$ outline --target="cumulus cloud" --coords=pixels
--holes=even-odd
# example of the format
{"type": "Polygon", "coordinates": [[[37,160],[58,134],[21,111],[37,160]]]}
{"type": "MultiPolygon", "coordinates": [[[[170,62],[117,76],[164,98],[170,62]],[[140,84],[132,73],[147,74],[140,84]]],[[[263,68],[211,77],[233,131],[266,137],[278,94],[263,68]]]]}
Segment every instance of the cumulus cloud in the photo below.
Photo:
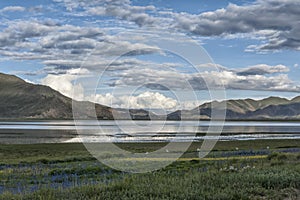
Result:
{"type": "MultiPolygon", "coordinates": [[[[107,34],[105,30],[93,26],[82,27],[66,24],[62,24],[58,22],[51,20],[40,21],[36,20],[23,21],[23,19],[7,23],[7,27],[0,31],[0,55],[10,59],[21,60],[40,60],[45,66],[45,72],[54,74],[57,73],[63,73],[68,69],[81,67],[83,62],[85,68],[103,69],[112,61],[112,57],[118,56],[127,53],[124,57],[130,57],[140,55],[156,53],[162,51],[157,47],[152,45],[148,45],[141,42],[134,42],[128,41],[126,36],[114,35],[107,34]]],[[[119,63],[114,61],[115,68],[125,68],[129,63],[119,63]]],[[[137,65],[142,63],[136,63],[137,65]]]]}
{"type": "Polygon", "coordinates": [[[145,13],[145,11],[150,10],[154,10],[154,6],[144,6],[146,7],[139,6],[134,6],[126,5],[122,7],[114,5],[110,5],[106,6],[100,6],[89,8],[87,9],[87,13],[94,15],[107,16],[111,16],[119,18],[123,20],[131,21],[135,23],[140,26],[151,25],[158,21],[157,20],[157,19],[145,13]]]}
{"type": "Polygon", "coordinates": [[[119,6],[123,5],[130,4],[130,0],[96,0],[92,1],[86,0],[53,0],[54,2],[63,3],[63,4],[66,8],[68,11],[72,11],[78,8],[79,7],[90,7],[95,6],[101,4],[106,4],[119,5],[119,6]]]}
{"type": "Polygon", "coordinates": [[[116,55],[122,52],[132,52],[132,55],[136,55],[150,53],[159,49],[154,46],[150,46],[143,43],[136,43],[130,42],[125,38],[118,35],[114,35],[106,34],[104,30],[94,27],[81,27],[67,24],[63,25],[53,21],[33,21],[11,21],[0,33],[0,47],[4,47],[11,50],[14,48],[26,48],[32,52],[44,52],[48,50],[64,50],[93,49],[97,46],[96,50],[101,54],[110,55],[116,55]],[[141,51],[142,48],[145,51],[141,51]],[[139,52],[134,50],[139,50],[139,52]]]}
{"type": "MultiPolygon", "coordinates": [[[[204,36],[219,36],[227,38],[236,37],[244,37],[243,34],[253,37],[264,42],[258,45],[251,45],[247,47],[246,51],[255,51],[278,50],[284,48],[294,49],[298,50],[300,45],[299,16],[299,2],[290,0],[271,0],[263,1],[259,0],[252,4],[243,5],[239,6],[234,4],[229,4],[226,8],[204,13],[196,14],[168,12],[167,14],[157,10],[154,6],[136,6],[132,5],[131,1],[112,1],[106,0],[86,1],[54,0],[63,4],[69,11],[74,10],[78,12],[84,11],[89,14],[110,16],[128,21],[132,21],[142,26],[151,24],[157,28],[169,28],[187,32],[197,35],[204,36]]],[[[0,54],[4,56],[22,60],[29,59],[39,59],[43,61],[51,61],[60,58],[64,60],[79,60],[89,53],[97,47],[98,54],[104,56],[109,56],[118,55],[123,52],[129,52],[128,56],[153,53],[159,51],[157,47],[146,45],[142,42],[138,43],[129,42],[127,37],[114,36],[106,33],[103,29],[96,27],[81,27],[73,25],[62,24],[54,20],[47,20],[43,21],[33,20],[17,20],[8,22],[6,27],[0,33],[0,54]]],[[[20,10],[24,7],[13,6],[1,9],[6,11],[13,10],[20,10]]]]}
{"type": "Polygon", "coordinates": [[[56,2],[63,3],[65,7],[66,7],[68,11],[73,11],[79,8],[84,10],[84,12],[88,15],[109,16],[128,21],[133,22],[139,26],[152,25],[159,20],[152,16],[147,13],[155,10],[156,8],[153,6],[135,6],[131,5],[131,1],[127,0],[123,1],[118,0],[114,1],[106,0],[98,0],[94,1],[82,0],[81,1],[77,0],[69,1],[71,0],[53,0],[56,2]]]}
{"type": "Polygon", "coordinates": [[[132,95],[114,96],[114,95],[110,93],[93,95],[86,97],[86,101],[87,100],[117,108],[143,109],[155,109],[174,110],[178,106],[178,102],[174,99],[157,92],[152,92],[146,91],[146,92],[136,95],[132,95]]]}
{"type": "Polygon", "coordinates": [[[172,14],[175,18],[176,23],[175,28],[186,31],[194,34],[204,36],[224,36],[245,33],[245,34],[250,33],[261,37],[257,39],[265,39],[265,43],[260,45],[252,45],[247,49],[264,50],[291,49],[300,50],[300,36],[299,32],[300,10],[300,2],[292,0],[259,0],[252,4],[239,6],[234,4],[230,4],[225,8],[214,11],[201,13],[202,14],[174,13],[172,14]]]}
{"type": "Polygon", "coordinates": [[[282,65],[270,66],[265,64],[261,64],[259,65],[251,66],[247,68],[240,70],[238,70],[237,75],[247,76],[248,75],[263,75],[276,73],[280,73],[289,72],[289,68],[286,66],[282,65]]]}
{"type": "Polygon", "coordinates": [[[51,74],[61,74],[68,73],[68,70],[74,68],[85,68],[90,70],[96,74],[100,74],[104,73],[104,75],[108,75],[112,76],[117,75],[127,70],[140,69],[138,70],[152,68],[172,69],[175,67],[179,67],[182,65],[179,63],[165,62],[161,63],[153,62],[145,60],[141,60],[125,56],[113,61],[110,59],[97,56],[92,56],[94,57],[89,57],[85,60],[78,60],[56,59],[43,61],[43,63],[46,67],[43,68],[44,73],[51,74]]]}
{"type": "Polygon", "coordinates": [[[62,25],[52,20],[44,21],[35,21],[16,21],[10,22],[4,30],[0,32],[0,46],[7,50],[16,51],[21,49],[27,50],[27,52],[38,53],[46,53],[50,51],[55,52],[54,49],[72,49],[70,50],[79,49],[88,49],[93,48],[97,41],[101,41],[101,37],[103,33],[101,29],[92,27],[79,27],[72,25],[62,25]]]}
{"type": "MultiPolygon", "coordinates": [[[[177,100],[166,96],[158,92],[152,92],[148,91],[135,95],[115,95],[111,93],[90,95],[85,95],[85,90],[81,83],[75,83],[80,74],[80,77],[90,75],[90,71],[86,69],[69,69],[66,74],[50,74],[41,80],[42,85],[46,85],[68,97],[78,100],[85,100],[109,106],[116,108],[141,109],[152,109],[173,110],[177,108],[178,104],[177,100]]],[[[190,103],[187,105],[195,105],[190,103]]]]}
{"type": "Polygon", "coordinates": [[[274,51],[282,49],[289,49],[300,50],[300,21],[300,2],[292,0],[258,0],[250,4],[238,5],[230,3],[227,7],[213,11],[197,14],[183,13],[185,12],[178,13],[168,10],[159,10],[153,6],[133,6],[131,0],[122,1],[98,0],[94,1],[64,0],[53,0],[61,3],[70,11],[76,10],[80,13],[80,9],[89,15],[108,16],[132,22],[140,26],[149,26],[161,29],[175,30],[187,32],[195,35],[206,36],[218,36],[226,38],[241,38],[248,37],[252,39],[262,40],[261,44],[248,46],[246,50],[250,52],[256,51],[260,52],[269,51],[274,51]]]}
{"type": "Polygon", "coordinates": [[[75,84],[74,82],[77,78],[78,75],[86,75],[90,73],[87,69],[69,69],[66,74],[62,74],[58,75],[49,74],[44,78],[41,81],[42,84],[50,87],[53,89],[58,91],[64,95],[68,97],[72,98],[76,100],[84,100],[84,90],[83,86],[79,83],[80,84],[75,84]]]}
{"type": "MultiPolygon", "coordinates": [[[[224,85],[226,89],[252,90],[256,90],[257,91],[261,90],[272,91],[285,91],[298,92],[300,91],[300,87],[296,85],[293,81],[290,80],[286,74],[279,75],[270,77],[262,75],[246,75],[248,76],[239,75],[233,72],[213,72],[205,74],[209,77],[207,82],[214,87],[218,87],[220,83],[216,80],[221,80],[224,85]]],[[[198,82],[202,81],[201,77],[194,77],[200,79],[198,82]]],[[[201,89],[202,88],[196,85],[196,89],[197,88],[201,89]]]]}
{"type": "Polygon", "coordinates": [[[74,83],[78,75],[91,75],[90,71],[86,69],[70,69],[64,74],[49,74],[42,80],[42,84],[47,85],[67,96],[79,100],[86,100],[118,108],[142,108],[171,110],[175,110],[179,107],[186,109],[194,107],[203,102],[193,101],[179,102],[175,99],[165,96],[163,92],[171,90],[176,91],[195,90],[208,90],[207,84],[210,89],[221,89],[223,86],[225,89],[242,90],[271,91],[283,91],[300,92],[300,88],[284,73],[289,69],[281,65],[272,66],[262,65],[247,67],[242,70],[230,69],[222,66],[223,71],[207,71],[196,73],[183,74],[175,71],[171,72],[166,69],[151,69],[130,70],[120,74],[118,80],[110,80],[114,83],[110,86],[121,88],[131,86],[137,87],[142,86],[149,89],[143,90],[141,94],[133,95],[121,94],[115,95],[112,93],[98,93],[94,95],[85,95],[84,87],[79,83],[74,83]]]}
{"type": "Polygon", "coordinates": [[[298,92],[300,91],[300,87],[294,82],[284,73],[289,71],[288,67],[281,65],[272,66],[261,64],[241,69],[230,69],[225,67],[221,67],[222,70],[205,71],[197,73],[181,73],[177,71],[164,69],[149,69],[151,68],[144,69],[126,70],[122,73],[118,73],[118,79],[113,82],[110,86],[144,86],[150,89],[161,90],[196,90],[219,89],[225,88],[226,89],[253,90],[280,91],[287,91],[298,92]]]}
{"type": "MultiPolygon", "coordinates": [[[[129,67],[121,72],[111,74],[104,79],[108,82],[103,82],[101,88],[108,86],[112,87],[116,90],[129,87],[142,87],[146,88],[140,94],[134,95],[125,95],[120,94],[116,95],[112,93],[100,93],[93,95],[85,95],[84,87],[79,83],[74,83],[78,75],[85,76],[93,74],[87,69],[79,69],[77,68],[69,69],[64,73],[49,73],[42,81],[41,83],[49,86],[65,95],[78,100],[86,100],[118,108],[145,108],[173,110],[179,106],[183,108],[190,108],[199,103],[194,101],[180,102],[163,94],[166,91],[197,91],[211,89],[222,89],[268,91],[281,91],[300,92],[300,87],[288,77],[285,73],[289,70],[286,66],[280,65],[271,66],[262,64],[239,69],[232,69],[217,65],[222,70],[218,71],[206,71],[195,73],[182,73],[171,68],[135,68],[133,69],[129,67]]],[[[123,60],[130,64],[139,60],[123,60]]],[[[207,66],[211,66],[209,63],[207,66]]]]}
{"type": "Polygon", "coordinates": [[[32,22],[28,22],[22,21],[24,22],[13,22],[5,29],[0,33],[0,47],[9,47],[15,45],[19,42],[21,43],[31,38],[38,37],[48,34],[48,33],[54,31],[52,30],[58,27],[52,26],[51,26],[45,23],[32,22]]]}
{"type": "Polygon", "coordinates": [[[115,86],[127,85],[132,86],[143,86],[143,85],[151,89],[154,89],[165,88],[165,90],[180,89],[188,88],[190,86],[188,82],[187,82],[189,74],[183,74],[176,71],[164,70],[160,70],[149,68],[142,68],[140,69],[136,69],[132,70],[130,69],[116,75],[116,76],[120,77],[110,85],[115,86]]]}

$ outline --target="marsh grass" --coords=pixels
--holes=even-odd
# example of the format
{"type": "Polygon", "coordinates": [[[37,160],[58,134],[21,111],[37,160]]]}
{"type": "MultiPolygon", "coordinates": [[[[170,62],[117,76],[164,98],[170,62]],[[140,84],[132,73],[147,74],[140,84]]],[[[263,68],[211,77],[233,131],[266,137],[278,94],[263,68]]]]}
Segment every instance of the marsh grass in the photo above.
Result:
{"type": "MultiPolygon", "coordinates": [[[[83,145],[79,144],[31,145],[1,145],[0,184],[0,199],[101,199],[230,199],[300,199],[300,152],[296,142],[285,142],[272,144],[272,141],[260,141],[255,144],[251,142],[245,143],[219,143],[211,154],[205,159],[195,159],[197,145],[193,144],[185,156],[163,169],[149,173],[141,174],[130,174],[111,169],[97,161],[85,150],[83,145]],[[266,150],[266,146],[272,146],[266,150]]],[[[150,144],[136,145],[137,150],[144,149],[150,144]]],[[[128,148],[135,149],[129,144],[122,144],[128,148]]]]}

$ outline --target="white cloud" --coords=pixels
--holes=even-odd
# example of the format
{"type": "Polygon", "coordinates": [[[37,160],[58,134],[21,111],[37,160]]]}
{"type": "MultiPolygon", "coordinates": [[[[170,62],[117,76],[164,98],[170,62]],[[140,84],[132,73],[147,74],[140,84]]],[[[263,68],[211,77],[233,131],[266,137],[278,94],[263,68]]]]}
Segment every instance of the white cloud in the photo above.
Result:
{"type": "Polygon", "coordinates": [[[85,11],[81,14],[90,15],[107,16],[114,17],[118,19],[125,20],[133,22],[139,26],[152,25],[159,22],[157,18],[150,15],[147,12],[155,11],[157,9],[155,7],[150,5],[148,6],[135,6],[131,5],[131,1],[127,0],[117,0],[113,1],[107,0],[98,0],[94,1],[80,0],[54,0],[55,2],[59,2],[64,4],[68,11],[72,11],[73,12],[79,8],[85,11]]]}
{"type": "Polygon", "coordinates": [[[84,100],[84,89],[80,83],[75,85],[74,81],[78,78],[78,75],[86,75],[90,73],[87,69],[69,69],[66,74],[57,75],[49,74],[44,78],[41,81],[42,84],[50,87],[53,89],[58,91],[64,95],[68,97],[72,98],[76,100],[84,100]]]}
{"type": "Polygon", "coordinates": [[[126,5],[123,7],[118,6],[114,5],[110,5],[106,6],[99,6],[95,7],[87,8],[87,13],[89,14],[96,15],[109,16],[113,16],[120,19],[134,22],[135,23],[140,26],[151,25],[155,23],[156,22],[158,22],[157,19],[144,12],[148,10],[152,10],[156,9],[152,6],[148,6],[144,7],[140,6],[134,6],[126,5]]]}
{"type": "Polygon", "coordinates": [[[0,12],[4,13],[5,12],[21,12],[25,11],[25,8],[20,6],[6,6],[8,7],[4,7],[4,8],[0,10],[0,12]]]}
{"type": "Polygon", "coordinates": [[[120,87],[121,86],[139,86],[144,85],[150,89],[163,90],[195,90],[220,89],[224,88],[227,89],[250,90],[283,91],[300,92],[300,87],[288,77],[285,73],[289,71],[289,68],[283,65],[279,65],[271,66],[262,64],[239,69],[231,69],[218,65],[216,65],[219,70],[205,71],[197,73],[181,73],[175,70],[159,69],[148,68],[138,69],[130,69],[118,74],[118,78],[111,85],[120,87]]]}
{"type": "Polygon", "coordinates": [[[243,69],[237,70],[238,73],[236,74],[241,75],[261,75],[277,73],[284,73],[289,72],[289,68],[287,66],[281,65],[271,66],[264,64],[258,64],[260,65],[256,65],[248,67],[243,69]]]}
{"type": "MultiPolygon", "coordinates": [[[[217,65],[222,71],[207,71],[189,74],[183,74],[170,68],[162,68],[152,69],[147,67],[133,70],[129,67],[122,72],[114,76],[117,80],[112,79],[109,83],[105,83],[120,89],[128,87],[138,87],[143,86],[149,89],[139,94],[135,95],[120,94],[116,95],[112,93],[100,93],[93,95],[85,95],[83,86],[75,81],[78,75],[86,77],[92,73],[86,68],[81,69],[77,68],[67,70],[65,74],[49,74],[42,80],[42,84],[47,85],[67,96],[72,97],[78,100],[87,100],[113,107],[120,108],[142,108],[171,110],[175,110],[179,107],[185,109],[190,109],[204,102],[192,101],[179,102],[175,99],[165,96],[163,91],[170,90],[176,92],[180,91],[207,90],[207,83],[210,89],[221,89],[223,85],[224,89],[244,90],[267,91],[284,91],[299,92],[300,88],[284,73],[289,70],[286,66],[280,65],[272,66],[261,64],[244,68],[239,70],[231,69],[217,65]],[[160,92],[152,92],[153,89],[160,92]]],[[[109,85],[101,85],[102,88],[109,85]]]]}
{"type": "Polygon", "coordinates": [[[64,95],[68,97],[73,98],[77,100],[83,100],[101,104],[115,108],[136,109],[148,109],[153,112],[159,112],[161,114],[162,111],[166,112],[170,111],[174,111],[180,109],[192,109],[200,105],[205,102],[204,100],[186,101],[179,101],[173,98],[165,96],[164,94],[157,92],[146,91],[136,95],[115,95],[111,93],[102,94],[86,95],[84,93],[84,89],[81,84],[75,84],[74,81],[77,77],[76,75],[80,71],[73,69],[68,74],[58,75],[49,75],[42,80],[42,84],[46,85],[58,91],[64,95]]]}
{"type": "Polygon", "coordinates": [[[213,11],[205,12],[198,14],[182,13],[177,13],[168,9],[162,10],[152,6],[134,6],[130,0],[122,1],[98,0],[94,1],[64,0],[54,0],[57,2],[63,3],[67,10],[81,12],[82,9],[86,15],[93,15],[108,16],[130,22],[133,22],[139,26],[143,26],[152,27],[158,30],[163,30],[186,32],[201,36],[209,36],[207,37],[217,36],[229,39],[232,38],[248,38],[260,40],[262,43],[258,45],[251,45],[247,47],[246,51],[256,51],[260,52],[275,51],[282,49],[287,49],[300,50],[300,36],[299,32],[300,10],[300,2],[293,0],[257,0],[252,3],[242,5],[238,5],[230,3],[227,7],[213,11]]]}
{"type": "MultiPolygon", "coordinates": [[[[118,56],[127,53],[126,57],[131,57],[137,55],[150,54],[162,51],[157,46],[144,44],[143,42],[128,41],[128,36],[115,34],[116,35],[111,35],[104,30],[96,27],[81,27],[67,24],[63,25],[55,21],[48,20],[44,21],[30,20],[28,21],[18,20],[7,23],[7,27],[0,31],[0,55],[9,59],[22,60],[38,60],[45,65],[45,72],[53,74],[63,73],[70,68],[80,68],[82,63],[88,68],[103,69],[112,61],[112,57],[118,56]]],[[[120,68],[125,67],[120,64],[120,68]]]]}
{"type": "Polygon", "coordinates": [[[175,110],[178,105],[178,103],[175,99],[168,97],[167,97],[160,93],[156,92],[152,92],[146,91],[146,92],[136,95],[132,95],[114,96],[114,95],[110,93],[104,94],[97,94],[86,97],[86,100],[110,106],[116,108],[142,109],[143,109],[147,108],[152,109],[175,110]]]}
{"type": "Polygon", "coordinates": [[[247,51],[251,50],[259,51],[263,51],[283,49],[289,49],[300,50],[300,36],[299,32],[300,10],[300,2],[292,0],[258,0],[254,3],[239,6],[234,4],[230,4],[225,8],[220,9],[213,11],[201,13],[197,15],[196,14],[182,13],[174,13],[170,14],[175,18],[175,28],[189,32],[197,35],[206,36],[218,36],[225,37],[232,36],[243,37],[243,34],[249,34],[250,37],[254,35],[258,39],[264,41],[264,43],[260,45],[253,45],[249,46],[247,51]]]}
{"type": "MultiPolygon", "coordinates": [[[[256,65],[240,69],[231,69],[218,65],[201,65],[202,73],[189,74],[169,69],[172,67],[177,68],[176,63],[161,63],[147,62],[136,59],[129,58],[129,56],[161,52],[158,47],[143,43],[150,37],[146,34],[135,34],[135,38],[128,35],[112,35],[112,31],[101,28],[92,23],[86,23],[82,27],[74,25],[66,24],[68,20],[60,22],[53,20],[41,20],[31,19],[29,20],[14,20],[3,22],[4,28],[0,32],[0,55],[13,59],[26,60],[39,60],[45,67],[43,72],[49,74],[42,82],[72,97],[70,91],[76,74],[71,71],[84,65],[84,67],[97,72],[102,70],[111,62],[110,58],[126,52],[131,52],[126,58],[113,63],[110,68],[112,77],[110,86],[128,86],[145,84],[148,88],[161,90],[172,89],[183,89],[189,86],[197,90],[206,90],[206,82],[217,89],[223,83],[226,89],[237,89],[279,91],[299,91],[299,87],[285,74],[289,71],[288,67],[281,65],[270,66],[265,64],[256,65]],[[82,62],[92,51],[95,56],[82,62]],[[205,71],[215,67],[219,71],[205,71]],[[66,83],[64,85],[55,82],[66,83]]],[[[86,14],[103,15],[135,23],[141,26],[154,26],[158,28],[188,32],[197,35],[210,37],[215,36],[227,38],[239,38],[248,37],[263,41],[262,44],[249,46],[248,51],[278,50],[283,48],[298,49],[300,45],[299,24],[299,2],[290,0],[259,0],[254,3],[240,6],[232,4],[223,9],[197,14],[166,12],[161,12],[152,6],[135,6],[128,0],[98,0],[92,1],[82,0],[54,0],[64,4],[69,11],[78,12],[83,9],[86,14]]],[[[2,9],[8,11],[20,10],[24,8],[15,6],[2,9]]],[[[130,31],[135,32],[136,29],[130,31]]]]}

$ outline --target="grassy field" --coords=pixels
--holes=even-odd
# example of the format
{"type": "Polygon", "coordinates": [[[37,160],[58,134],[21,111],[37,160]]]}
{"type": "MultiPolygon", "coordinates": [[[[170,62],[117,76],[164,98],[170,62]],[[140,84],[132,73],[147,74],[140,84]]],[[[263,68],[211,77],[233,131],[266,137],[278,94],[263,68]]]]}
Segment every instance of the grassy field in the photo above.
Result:
{"type": "MultiPolygon", "coordinates": [[[[91,156],[82,144],[47,144],[25,145],[0,145],[0,199],[300,199],[300,140],[258,140],[256,141],[246,141],[218,142],[213,151],[204,159],[197,159],[197,149],[201,144],[193,143],[187,152],[177,161],[165,168],[154,172],[141,174],[134,174],[117,171],[102,164],[91,156]]],[[[121,148],[135,152],[149,152],[155,150],[166,144],[160,143],[153,144],[118,144],[121,148]]]]}

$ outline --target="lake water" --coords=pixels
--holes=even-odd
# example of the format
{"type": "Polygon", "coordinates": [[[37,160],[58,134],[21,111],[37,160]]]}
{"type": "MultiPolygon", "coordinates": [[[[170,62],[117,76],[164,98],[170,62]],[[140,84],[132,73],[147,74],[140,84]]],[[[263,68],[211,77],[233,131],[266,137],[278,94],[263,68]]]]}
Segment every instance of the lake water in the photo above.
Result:
{"type": "Polygon", "coordinates": [[[271,122],[241,121],[225,122],[222,127],[222,122],[196,121],[128,121],[124,120],[116,121],[84,121],[50,121],[33,121],[11,122],[0,122],[0,143],[40,143],[63,142],[71,143],[74,142],[160,142],[171,142],[169,141],[181,142],[200,141],[204,139],[217,139],[225,141],[234,140],[280,139],[300,139],[300,122],[271,122]],[[222,128],[222,134],[218,137],[209,127],[218,129],[222,128]],[[213,134],[206,135],[209,130],[213,134]]]}

